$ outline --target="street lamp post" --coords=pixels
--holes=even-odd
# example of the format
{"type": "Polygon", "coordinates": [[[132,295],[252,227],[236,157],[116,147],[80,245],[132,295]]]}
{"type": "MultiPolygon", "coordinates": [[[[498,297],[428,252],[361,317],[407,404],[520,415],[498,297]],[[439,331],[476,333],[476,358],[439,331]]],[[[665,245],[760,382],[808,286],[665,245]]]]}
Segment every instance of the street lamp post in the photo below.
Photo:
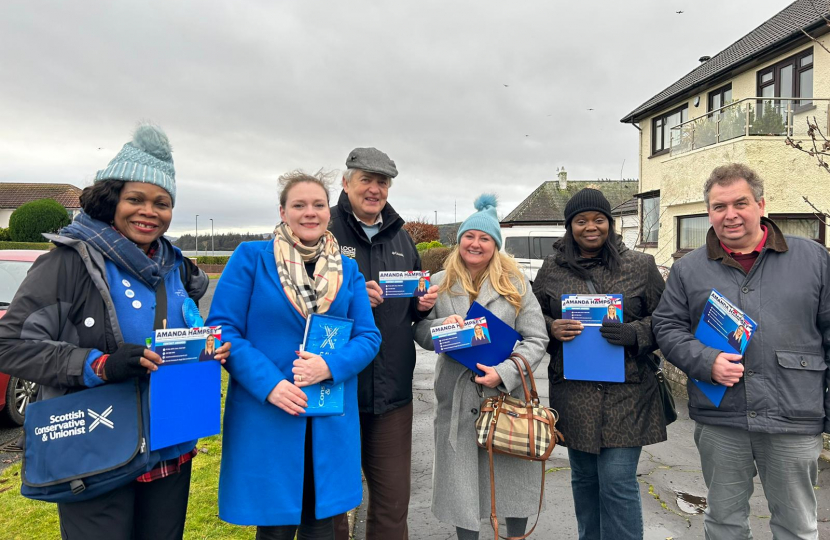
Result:
{"type": "Polygon", "coordinates": [[[196,257],[198,261],[198,219],[199,215],[197,213],[196,215],[196,230],[195,234],[196,246],[196,257]]]}
{"type": "Polygon", "coordinates": [[[211,226],[211,238],[212,256],[215,256],[214,232],[214,222],[213,218],[210,218],[211,226]]]}

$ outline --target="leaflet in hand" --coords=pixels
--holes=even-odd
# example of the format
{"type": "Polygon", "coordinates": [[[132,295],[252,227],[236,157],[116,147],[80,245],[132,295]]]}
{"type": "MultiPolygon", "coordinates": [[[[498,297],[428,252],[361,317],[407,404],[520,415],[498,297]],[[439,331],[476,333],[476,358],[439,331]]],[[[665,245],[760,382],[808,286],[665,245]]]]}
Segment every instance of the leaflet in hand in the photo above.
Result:
{"type": "Polygon", "coordinates": [[[213,327],[183,328],[156,330],[152,347],[155,352],[161,356],[163,362],[162,366],[168,364],[214,360],[215,352],[221,345],[221,326],[213,327]]]}
{"type": "MultiPolygon", "coordinates": [[[[313,313],[307,318],[303,342],[300,349],[318,355],[328,362],[350,340],[353,323],[351,319],[313,313]]],[[[344,386],[342,382],[336,384],[330,380],[301,388],[306,394],[308,398],[305,416],[321,416],[342,415],[344,411],[344,386]]]]}
{"type": "Polygon", "coordinates": [[[436,353],[438,353],[489,344],[490,340],[489,328],[485,317],[465,320],[463,327],[454,323],[439,326],[431,328],[431,333],[436,353]]]}
{"type": "Polygon", "coordinates": [[[583,294],[564,294],[562,298],[562,318],[580,321],[583,325],[583,331],[572,340],[563,342],[563,354],[564,378],[571,380],[599,381],[608,382],[625,382],[625,347],[609,343],[600,333],[600,328],[604,322],[622,323],[622,295],[618,294],[589,295],[583,294]]]}
{"type": "Polygon", "coordinates": [[[385,271],[379,273],[379,284],[382,290],[382,298],[409,297],[420,297],[425,295],[430,285],[430,271],[385,271]]]}
{"type": "Polygon", "coordinates": [[[150,450],[155,450],[190,441],[219,433],[221,420],[221,365],[214,357],[221,344],[221,327],[207,327],[155,330],[153,350],[162,357],[163,363],[150,376],[149,402],[150,418],[150,450]]]}
{"type": "MultiPolygon", "coordinates": [[[[694,336],[703,344],[723,352],[743,355],[749,342],[757,328],[757,324],[715,289],[713,289],[704,308],[694,336]]],[[[692,378],[692,380],[710,401],[718,408],[725,394],[727,387],[716,383],[710,383],[692,378]]]]}

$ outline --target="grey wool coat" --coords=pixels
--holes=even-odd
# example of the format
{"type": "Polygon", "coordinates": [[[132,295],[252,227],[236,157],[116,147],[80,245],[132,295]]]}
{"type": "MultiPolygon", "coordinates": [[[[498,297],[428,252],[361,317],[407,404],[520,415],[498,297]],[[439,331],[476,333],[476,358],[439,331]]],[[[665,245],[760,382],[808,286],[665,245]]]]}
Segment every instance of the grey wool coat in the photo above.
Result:
{"type": "MultiPolygon", "coordinates": [[[[434,383],[435,397],[434,433],[435,445],[432,510],[439,521],[478,532],[482,519],[490,517],[489,462],[487,452],[476,445],[475,423],[483,398],[507,391],[523,396],[520,375],[514,363],[508,359],[495,367],[503,382],[497,390],[474,384],[471,370],[442,353],[437,360],[434,383]]],[[[535,370],[543,357],[548,341],[544,318],[527,280],[523,278],[525,291],[518,317],[514,307],[494,290],[488,279],[484,282],[477,301],[524,337],[514,350],[523,355],[535,370]]],[[[541,475],[539,463],[496,454],[494,462],[498,517],[529,517],[535,515],[538,509],[541,475]]],[[[415,339],[425,349],[434,350],[430,332],[431,327],[440,325],[448,316],[455,314],[464,317],[472,302],[457,282],[451,291],[440,293],[433,309],[426,319],[415,325],[415,339]]],[[[440,272],[432,277],[432,285],[441,284],[446,272],[440,272]]],[[[521,292],[520,282],[514,281],[521,292]]]]}

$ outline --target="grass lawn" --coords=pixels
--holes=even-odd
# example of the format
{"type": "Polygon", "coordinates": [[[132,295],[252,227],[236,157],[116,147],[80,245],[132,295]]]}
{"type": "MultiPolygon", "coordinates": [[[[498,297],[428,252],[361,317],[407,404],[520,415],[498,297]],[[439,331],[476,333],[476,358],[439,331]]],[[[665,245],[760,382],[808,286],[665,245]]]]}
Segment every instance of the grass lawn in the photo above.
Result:
{"type": "MultiPolygon", "coordinates": [[[[219,520],[217,502],[218,483],[221,449],[221,439],[219,435],[199,440],[197,447],[202,451],[194,460],[187,519],[184,536],[185,540],[254,539],[255,528],[230,525],[219,520]]],[[[59,526],[56,505],[27,499],[19,495],[21,463],[17,463],[0,473],[0,540],[60,540],[59,526]]],[[[223,369],[223,389],[227,384],[227,374],[223,369]]]]}

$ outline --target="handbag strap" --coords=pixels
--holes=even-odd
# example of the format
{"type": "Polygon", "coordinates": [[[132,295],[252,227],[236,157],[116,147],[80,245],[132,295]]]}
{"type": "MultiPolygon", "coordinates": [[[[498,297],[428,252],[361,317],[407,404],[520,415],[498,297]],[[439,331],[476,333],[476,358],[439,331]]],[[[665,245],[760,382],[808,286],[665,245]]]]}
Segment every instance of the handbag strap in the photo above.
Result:
{"type": "Polygon", "coordinates": [[[519,372],[525,395],[525,402],[529,404],[532,402],[538,404],[540,400],[539,399],[537,388],[530,364],[525,357],[518,353],[512,353],[510,358],[515,364],[519,372]],[[525,369],[530,383],[530,391],[528,388],[527,380],[525,377],[525,369]]]}
{"type": "Polygon", "coordinates": [[[585,280],[587,286],[590,293],[594,295],[598,294],[597,289],[593,281],[590,277],[586,277],[585,280]]]}
{"type": "MultiPolygon", "coordinates": [[[[493,436],[496,430],[493,424],[488,434],[487,444],[490,478],[491,504],[491,509],[490,522],[495,534],[495,540],[522,540],[530,536],[536,528],[541,512],[544,498],[545,486],[545,469],[546,461],[540,461],[541,467],[541,482],[539,503],[537,511],[537,516],[533,526],[523,536],[507,537],[499,536],[499,524],[496,512],[496,496],[494,470],[493,436]]],[[[496,415],[494,415],[494,424],[496,415]]]]}

